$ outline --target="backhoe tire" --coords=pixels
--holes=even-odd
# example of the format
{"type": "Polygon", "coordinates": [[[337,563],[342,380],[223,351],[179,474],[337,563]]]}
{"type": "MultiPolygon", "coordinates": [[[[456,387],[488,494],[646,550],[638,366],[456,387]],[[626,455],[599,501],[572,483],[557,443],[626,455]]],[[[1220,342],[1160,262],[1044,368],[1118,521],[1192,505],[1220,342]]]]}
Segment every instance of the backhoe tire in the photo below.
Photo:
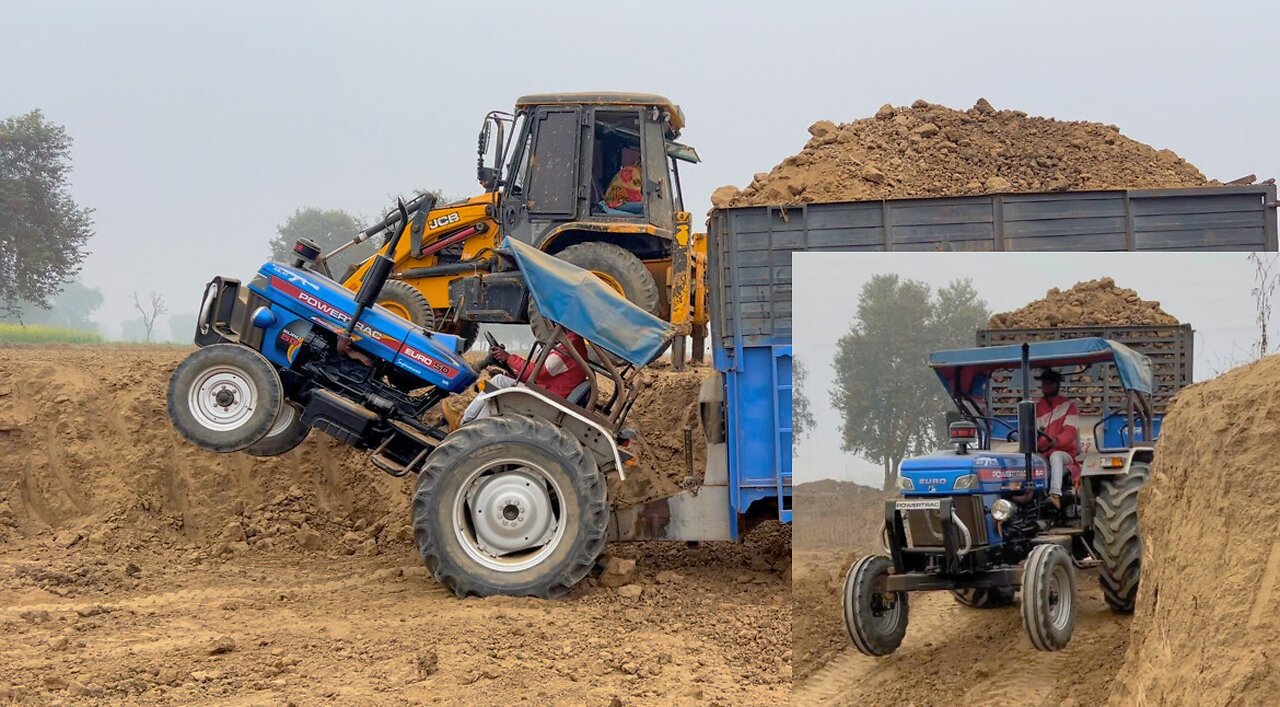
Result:
{"type": "Polygon", "coordinates": [[[302,412],[299,407],[291,403],[284,403],[278,417],[266,436],[243,450],[247,454],[258,457],[269,457],[281,455],[297,447],[308,437],[311,428],[301,422],[302,412]]]}
{"type": "Polygon", "coordinates": [[[1034,546],[1024,565],[1021,592],[1021,612],[1024,628],[1034,647],[1043,651],[1058,651],[1069,643],[1075,626],[1077,611],[1074,569],[1070,555],[1060,546],[1053,543],[1034,546]]]}
{"type": "Polygon", "coordinates": [[[257,351],[243,345],[222,343],[200,348],[182,361],[172,375],[167,392],[167,408],[171,422],[184,438],[203,449],[223,453],[243,450],[264,438],[272,428],[284,404],[282,385],[275,367],[257,351]]]}
{"type": "Polygon", "coordinates": [[[415,541],[433,577],[461,597],[503,595],[553,598],[563,595],[589,574],[604,548],[608,518],[607,486],[593,456],[569,433],[544,419],[515,415],[500,415],[476,420],[452,432],[427,458],[412,500],[412,521],[415,541]]]}
{"type": "Polygon", "coordinates": [[[639,307],[655,315],[659,312],[661,302],[659,288],[652,274],[642,260],[634,254],[615,244],[597,241],[572,245],[557,253],[557,257],[584,269],[604,275],[606,281],[621,287],[622,293],[627,299],[639,307]]]}
{"type": "Polygon", "coordinates": [[[884,579],[891,573],[893,565],[889,558],[881,555],[863,556],[855,562],[846,574],[842,595],[843,614],[847,631],[856,648],[865,655],[876,656],[888,655],[897,650],[905,636],[908,623],[908,601],[906,592],[883,592],[884,579]]]}
{"type": "Polygon", "coordinates": [[[1138,523],[1138,494],[1149,473],[1146,464],[1133,464],[1126,475],[1099,480],[1093,518],[1094,550],[1100,560],[1099,579],[1105,601],[1115,613],[1133,613],[1141,572],[1142,545],[1138,523]]]}
{"type": "Polygon", "coordinates": [[[426,297],[417,289],[404,280],[388,280],[378,298],[377,304],[397,315],[408,320],[414,324],[429,330],[433,330],[435,325],[435,316],[434,311],[426,297]]]}
{"type": "Polygon", "coordinates": [[[1005,587],[984,587],[965,589],[951,590],[952,595],[956,602],[966,607],[983,609],[1007,606],[1014,604],[1016,600],[1016,591],[1005,587]]]}

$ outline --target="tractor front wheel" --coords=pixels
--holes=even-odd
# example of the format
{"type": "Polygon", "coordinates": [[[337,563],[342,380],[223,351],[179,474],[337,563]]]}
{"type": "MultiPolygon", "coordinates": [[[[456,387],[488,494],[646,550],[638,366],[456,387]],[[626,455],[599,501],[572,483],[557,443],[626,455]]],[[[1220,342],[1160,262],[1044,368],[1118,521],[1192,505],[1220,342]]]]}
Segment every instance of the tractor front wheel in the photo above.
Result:
{"type": "Polygon", "coordinates": [[[588,574],[604,549],[608,512],[606,483],[593,458],[573,436],[546,420],[518,415],[501,415],[478,419],[454,431],[431,453],[419,478],[411,506],[415,541],[433,577],[461,597],[503,595],[551,598],[563,595],[588,574]]]}
{"type": "Polygon", "coordinates": [[[262,457],[278,456],[292,450],[302,443],[308,436],[311,428],[301,423],[302,411],[298,406],[291,403],[284,403],[278,417],[265,437],[246,448],[244,452],[253,456],[262,457]]]}
{"type": "Polygon", "coordinates": [[[1065,647],[1070,641],[1076,623],[1075,580],[1071,556],[1060,546],[1053,543],[1035,546],[1024,565],[1022,582],[1021,611],[1025,631],[1035,648],[1044,651],[1056,651],[1065,647]]]}
{"type": "Polygon", "coordinates": [[[167,396],[167,408],[172,424],[188,440],[204,449],[223,453],[243,450],[264,438],[275,424],[284,403],[282,385],[275,367],[258,352],[243,345],[223,343],[200,348],[181,362],[170,379],[167,396]]]}
{"type": "Polygon", "coordinates": [[[890,558],[876,555],[863,557],[853,564],[846,575],[843,590],[843,613],[847,631],[856,648],[865,655],[884,656],[897,650],[905,636],[908,622],[908,601],[906,592],[886,590],[884,584],[893,567],[890,558]]]}

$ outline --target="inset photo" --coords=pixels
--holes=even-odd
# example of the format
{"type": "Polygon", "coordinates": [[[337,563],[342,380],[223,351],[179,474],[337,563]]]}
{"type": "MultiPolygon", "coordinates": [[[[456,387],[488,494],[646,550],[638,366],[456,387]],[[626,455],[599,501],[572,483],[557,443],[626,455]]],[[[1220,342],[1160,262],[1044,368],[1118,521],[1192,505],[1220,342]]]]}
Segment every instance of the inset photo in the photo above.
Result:
{"type": "Polygon", "coordinates": [[[1280,637],[1280,545],[1274,543],[1280,487],[1269,481],[1280,444],[1275,435],[1280,403],[1280,321],[1273,312],[1280,270],[1275,253],[797,253],[794,257],[794,699],[796,704],[935,704],[943,693],[951,703],[1118,704],[1195,702],[1197,692],[1274,679],[1262,648],[1280,637]]]}

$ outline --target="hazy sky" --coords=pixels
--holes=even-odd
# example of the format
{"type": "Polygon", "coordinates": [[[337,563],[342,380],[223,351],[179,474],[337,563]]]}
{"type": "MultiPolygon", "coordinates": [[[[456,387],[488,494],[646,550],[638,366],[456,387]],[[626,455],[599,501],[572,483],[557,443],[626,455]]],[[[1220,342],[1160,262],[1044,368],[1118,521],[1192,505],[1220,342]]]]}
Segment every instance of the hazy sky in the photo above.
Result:
{"type": "MultiPolygon", "coordinates": [[[[813,435],[800,443],[794,465],[795,483],[830,477],[879,487],[883,473],[880,466],[841,451],[840,417],[829,402],[836,375],[831,365],[839,339],[855,320],[858,295],[863,285],[875,274],[890,273],[929,284],[935,290],[959,277],[970,277],[973,285],[993,313],[1011,310],[1044,296],[1049,287],[1066,289],[1080,281],[1111,275],[1119,286],[1135,289],[1144,299],[1159,301],[1165,310],[1195,329],[1193,376],[1198,382],[1250,359],[1250,349],[1258,334],[1254,297],[1254,266],[1244,253],[1053,253],[975,254],[963,253],[801,254],[793,257],[793,351],[806,365],[808,373],[805,389],[817,422],[813,435]]],[[[1280,315],[1273,315],[1270,326],[1273,351],[1280,315]]],[[[1276,261],[1280,256],[1269,254],[1263,257],[1276,261]]]]}
{"type": "Polygon", "coordinates": [[[996,106],[1051,116],[1116,123],[1129,137],[1176,151],[1217,179],[1280,174],[1280,146],[1275,131],[1280,95],[1266,84],[1275,63],[1280,2],[1127,2],[693,2],[369,2],[222,0],[216,2],[7,0],[0,7],[0,117],[39,108],[74,136],[74,197],[96,210],[97,231],[82,279],[107,294],[100,317],[112,334],[129,312],[130,291],[156,289],[168,298],[172,312],[194,311],[200,287],[213,274],[247,276],[266,258],[268,238],[296,208],[311,205],[375,216],[397,195],[430,186],[458,196],[474,192],[475,137],[483,115],[528,92],[606,89],[659,92],[682,104],[690,122],[684,138],[699,149],[705,164],[684,172],[688,208],[701,215],[715,186],[746,183],[804,145],[811,122],[869,117],[882,103],[907,104],[919,97],[963,109],[983,95],[996,106]]]}

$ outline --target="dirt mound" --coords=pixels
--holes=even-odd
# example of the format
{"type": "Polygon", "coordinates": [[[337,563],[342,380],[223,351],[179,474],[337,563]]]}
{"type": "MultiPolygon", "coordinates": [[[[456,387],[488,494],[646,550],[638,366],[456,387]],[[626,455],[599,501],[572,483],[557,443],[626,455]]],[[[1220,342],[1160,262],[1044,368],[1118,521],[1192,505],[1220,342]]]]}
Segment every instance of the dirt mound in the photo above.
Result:
{"type": "Polygon", "coordinates": [[[793,615],[793,675],[796,682],[805,679],[851,644],[843,624],[840,593],[845,572],[856,558],[866,554],[881,552],[880,529],[883,525],[884,500],[890,496],[879,490],[851,483],[824,480],[797,485],[794,490],[794,558],[792,595],[795,608],[793,615]]]}
{"type": "Polygon", "coordinates": [[[1117,286],[1111,277],[1079,282],[1066,291],[1055,288],[1050,289],[1044,297],[1016,310],[992,315],[988,325],[992,329],[1047,328],[1065,327],[1108,326],[1177,325],[1179,320],[1162,309],[1158,301],[1142,299],[1135,290],[1117,286]]]}
{"type": "Polygon", "coordinates": [[[972,109],[961,111],[918,100],[909,107],[883,106],[875,116],[841,124],[821,120],[808,128],[812,137],[801,152],[784,160],[768,173],[759,173],[743,191],[721,188],[712,200],[716,207],[993,193],[1205,186],[1214,183],[1171,150],[1159,150],[1123,136],[1115,125],[1029,116],[1021,111],[996,109],[981,98],[972,109]]]}
{"type": "Polygon", "coordinates": [[[675,371],[660,362],[639,373],[636,382],[638,390],[636,401],[626,420],[626,425],[640,432],[641,437],[628,448],[636,455],[636,466],[628,469],[626,482],[619,483],[611,477],[610,493],[615,507],[622,508],[669,496],[682,490],[700,487],[705,462],[706,440],[699,411],[699,393],[704,381],[715,371],[709,367],[691,367],[683,371],[675,371]],[[686,457],[686,448],[692,453],[686,457]]]}
{"type": "Polygon", "coordinates": [[[1280,537],[1280,487],[1274,470],[1280,447],[1280,356],[1272,356],[1181,391],[1164,422],[1151,479],[1139,498],[1144,550],[1141,585],[1126,662],[1112,686],[1112,702],[1119,704],[1267,704],[1280,692],[1280,671],[1276,667],[1275,647],[1280,645],[1280,537]]]}

